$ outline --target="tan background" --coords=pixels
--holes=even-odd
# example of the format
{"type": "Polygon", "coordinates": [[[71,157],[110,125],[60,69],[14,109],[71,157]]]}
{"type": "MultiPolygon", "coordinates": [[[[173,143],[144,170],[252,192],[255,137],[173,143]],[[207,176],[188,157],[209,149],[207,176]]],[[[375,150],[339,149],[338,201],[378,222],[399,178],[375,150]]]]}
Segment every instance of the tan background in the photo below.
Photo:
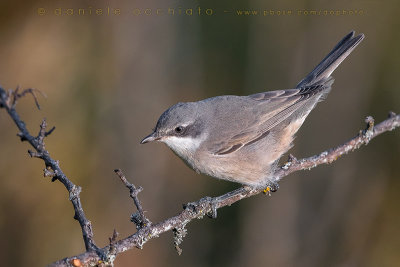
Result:
{"type": "MultiPolygon", "coordinates": [[[[309,156],[347,140],[364,127],[364,118],[371,114],[377,121],[384,120],[389,110],[400,113],[400,50],[399,17],[400,5],[399,1],[211,1],[207,0],[127,1],[0,1],[0,83],[4,88],[29,87],[38,88],[47,94],[47,99],[40,99],[42,110],[38,112],[29,97],[20,101],[18,111],[32,132],[37,133],[42,116],[58,128],[46,141],[47,148],[73,182],[83,187],[82,202],[88,217],[93,223],[96,243],[105,246],[115,227],[123,238],[134,232],[134,225],[128,221],[134,207],[128,193],[113,172],[113,168],[121,168],[133,183],[145,187],[140,196],[149,218],[155,222],[179,213],[182,203],[196,200],[206,195],[215,196],[237,187],[237,185],[197,175],[162,144],[138,145],[141,138],[148,134],[163,111],[177,101],[194,101],[221,94],[245,94],[292,87],[324,57],[338,40],[353,29],[366,34],[366,39],[334,74],[336,81],[327,101],[319,104],[298,133],[292,153],[298,157],[309,156]],[[121,14],[117,16],[95,15],[55,15],[54,10],[89,8],[120,8],[121,14]],[[293,15],[235,16],[235,9],[292,10],[293,15]],[[297,10],[363,10],[363,15],[297,15],[297,10]],[[168,8],[212,8],[214,15],[167,15],[168,8]],[[135,16],[130,12],[135,8],[163,9],[164,15],[135,16]],[[42,16],[37,14],[38,8],[45,8],[47,13],[42,16]]],[[[278,192],[271,197],[257,196],[221,210],[217,219],[195,221],[188,226],[189,233],[182,244],[183,254],[178,257],[172,245],[172,234],[168,233],[146,244],[143,250],[132,250],[118,256],[115,266],[400,266],[400,174],[400,134],[398,130],[377,138],[368,145],[330,165],[294,174],[284,179],[278,192]]],[[[0,257],[2,266],[42,266],[58,259],[80,253],[84,248],[79,225],[73,218],[73,211],[66,191],[61,184],[42,177],[43,162],[28,157],[28,145],[18,141],[16,128],[4,111],[0,109],[0,257]]]]}

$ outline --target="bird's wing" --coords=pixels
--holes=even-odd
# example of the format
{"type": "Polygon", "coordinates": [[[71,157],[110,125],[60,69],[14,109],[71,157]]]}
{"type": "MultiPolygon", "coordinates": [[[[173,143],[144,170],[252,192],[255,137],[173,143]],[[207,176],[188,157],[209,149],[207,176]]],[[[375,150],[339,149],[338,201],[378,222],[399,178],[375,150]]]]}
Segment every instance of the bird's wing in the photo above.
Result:
{"type": "Polygon", "coordinates": [[[330,86],[333,82],[333,79],[328,79],[325,83],[314,86],[306,87],[297,89],[293,89],[273,91],[255,94],[247,97],[253,105],[251,109],[247,112],[247,123],[243,125],[243,129],[232,134],[225,139],[217,144],[213,144],[214,151],[212,152],[216,155],[224,155],[232,153],[244,147],[254,143],[266,137],[274,127],[283,121],[308,102],[312,97],[325,91],[329,91],[330,86]]]}
{"type": "Polygon", "coordinates": [[[227,138],[222,142],[213,145],[218,147],[213,154],[222,155],[232,153],[245,146],[249,145],[262,139],[268,135],[271,129],[286,119],[299,109],[305,105],[310,105],[309,110],[313,107],[320,97],[327,94],[331,87],[333,80],[330,75],[364,38],[363,34],[354,37],[354,31],[352,31],[341,40],[333,49],[317,66],[317,67],[298,84],[295,89],[273,91],[251,95],[247,97],[253,99],[255,107],[251,111],[247,113],[246,121],[243,128],[236,134],[227,138]],[[318,94],[318,97],[312,97],[318,94]],[[263,104],[263,107],[258,106],[263,104]]]}

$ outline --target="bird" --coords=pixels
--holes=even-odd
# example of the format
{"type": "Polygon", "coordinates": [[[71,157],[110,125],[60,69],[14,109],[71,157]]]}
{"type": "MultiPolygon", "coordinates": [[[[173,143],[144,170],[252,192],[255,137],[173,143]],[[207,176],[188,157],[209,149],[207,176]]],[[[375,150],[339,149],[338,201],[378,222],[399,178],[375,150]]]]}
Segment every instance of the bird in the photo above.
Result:
{"type": "Polygon", "coordinates": [[[190,167],[199,173],[220,179],[238,183],[251,188],[275,191],[278,187],[279,176],[275,178],[274,174],[278,167],[278,161],[293,145],[294,136],[317,103],[325,99],[331,88],[334,81],[331,74],[360,43],[364,38],[364,33],[355,36],[355,32],[351,30],[313,70],[292,89],[269,91],[245,96],[227,95],[217,96],[194,102],[180,102],[170,107],[160,116],[152,133],[142,140],[141,144],[157,141],[165,144],[190,167]]]}

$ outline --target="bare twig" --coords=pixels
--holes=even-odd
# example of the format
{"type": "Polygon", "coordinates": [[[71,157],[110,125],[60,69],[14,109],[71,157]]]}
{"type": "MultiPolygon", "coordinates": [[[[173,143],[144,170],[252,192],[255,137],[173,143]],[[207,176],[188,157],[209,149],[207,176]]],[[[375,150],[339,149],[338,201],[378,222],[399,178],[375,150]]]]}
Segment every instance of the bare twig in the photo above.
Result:
{"type": "Polygon", "coordinates": [[[46,95],[44,93],[39,90],[35,88],[31,88],[25,89],[20,93],[19,92],[20,87],[18,85],[17,88],[14,90],[8,90],[9,100],[11,104],[12,105],[9,104],[10,107],[15,108],[16,104],[18,100],[19,99],[23,97],[27,94],[31,94],[33,98],[38,109],[40,110],[40,106],[36,95],[35,92],[39,93],[40,94],[44,97],[46,97],[46,95]]]}
{"type": "Polygon", "coordinates": [[[120,169],[115,169],[114,171],[129,190],[130,191],[130,195],[133,200],[138,212],[131,215],[131,221],[135,223],[137,230],[138,230],[144,227],[144,226],[151,225],[151,223],[149,219],[144,215],[144,211],[137,195],[143,190],[141,186],[137,188],[132,184],[128,181],[123,173],[120,169]]]}
{"type": "MultiPolygon", "coordinates": [[[[122,172],[115,170],[121,180],[129,189],[138,211],[137,217],[140,222],[137,232],[116,242],[117,234],[114,233],[109,245],[100,249],[94,243],[91,225],[84,215],[79,196],[80,188],[73,184],[60,169],[59,163],[51,158],[45,149],[43,140],[46,135],[46,126],[45,119],[42,123],[38,137],[32,137],[14,109],[15,104],[10,104],[9,94],[0,87],[0,106],[5,108],[16,124],[20,131],[18,135],[22,141],[27,141],[37,150],[30,153],[31,155],[43,159],[46,165],[44,176],[50,176],[62,182],[70,193],[70,198],[73,204],[77,218],[81,225],[87,251],[82,254],[60,260],[51,264],[50,266],[83,266],[104,265],[106,259],[112,264],[116,255],[132,248],[142,248],[146,242],[168,231],[173,230],[175,235],[174,243],[178,253],[181,253],[180,244],[186,233],[185,226],[194,219],[203,217],[210,214],[215,217],[217,209],[231,205],[238,201],[266,191],[266,190],[242,187],[218,197],[205,197],[195,202],[185,205],[182,212],[157,224],[151,224],[145,216],[137,195],[141,190],[128,182],[122,172]]],[[[400,116],[390,112],[388,118],[375,126],[372,117],[366,117],[367,128],[345,143],[335,148],[330,149],[311,157],[298,160],[290,154],[288,162],[274,172],[276,182],[296,171],[310,169],[319,165],[331,163],[341,156],[360,147],[382,133],[393,130],[400,126],[400,116]]],[[[267,192],[275,190],[273,188],[269,188],[267,192]]]]}

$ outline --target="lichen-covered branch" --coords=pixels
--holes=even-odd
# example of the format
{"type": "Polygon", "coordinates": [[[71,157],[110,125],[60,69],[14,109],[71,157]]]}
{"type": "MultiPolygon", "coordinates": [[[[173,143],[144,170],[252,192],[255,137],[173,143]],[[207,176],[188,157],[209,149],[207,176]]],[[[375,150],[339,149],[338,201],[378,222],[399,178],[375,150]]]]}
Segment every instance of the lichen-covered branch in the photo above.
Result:
{"type": "MultiPolygon", "coordinates": [[[[46,132],[46,123],[43,119],[38,136],[34,137],[30,135],[23,122],[15,111],[15,104],[17,99],[28,92],[19,94],[14,91],[7,92],[0,87],[0,108],[5,108],[20,130],[19,135],[22,141],[28,141],[36,150],[29,152],[31,156],[43,159],[46,165],[45,176],[50,176],[62,182],[68,190],[75,210],[75,218],[80,222],[87,251],[79,255],[62,259],[49,265],[50,266],[99,266],[112,265],[115,258],[118,254],[133,248],[142,249],[144,244],[150,240],[168,231],[174,231],[174,244],[178,254],[182,252],[179,246],[186,233],[185,226],[194,219],[206,216],[215,217],[218,209],[232,204],[243,199],[269,190],[257,189],[246,187],[242,187],[218,197],[205,197],[195,202],[185,204],[182,212],[175,216],[153,225],[144,215],[144,212],[137,195],[142,189],[136,187],[129,183],[124,174],[119,170],[115,171],[125,185],[129,190],[138,212],[131,216],[137,227],[137,232],[118,241],[115,229],[110,241],[110,245],[103,248],[98,248],[93,241],[93,234],[90,222],[85,217],[79,198],[80,188],[72,183],[61,170],[57,161],[53,160],[45,149],[43,139],[55,129],[46,132]]],[[[400,126],[400,116],[390,112],[387,119],[376,125],[372,117],[366,119],[367,126],[365,130],[360,131],[358,135],[343,144],[308,158],[297,159],[290,154],[288,162],[275,171],[276,182],[296,171],[310,169],[319,165],[331,163],[343,155],[369,143],[375,137],[385,132],[393,130],[400,126]]]]}

